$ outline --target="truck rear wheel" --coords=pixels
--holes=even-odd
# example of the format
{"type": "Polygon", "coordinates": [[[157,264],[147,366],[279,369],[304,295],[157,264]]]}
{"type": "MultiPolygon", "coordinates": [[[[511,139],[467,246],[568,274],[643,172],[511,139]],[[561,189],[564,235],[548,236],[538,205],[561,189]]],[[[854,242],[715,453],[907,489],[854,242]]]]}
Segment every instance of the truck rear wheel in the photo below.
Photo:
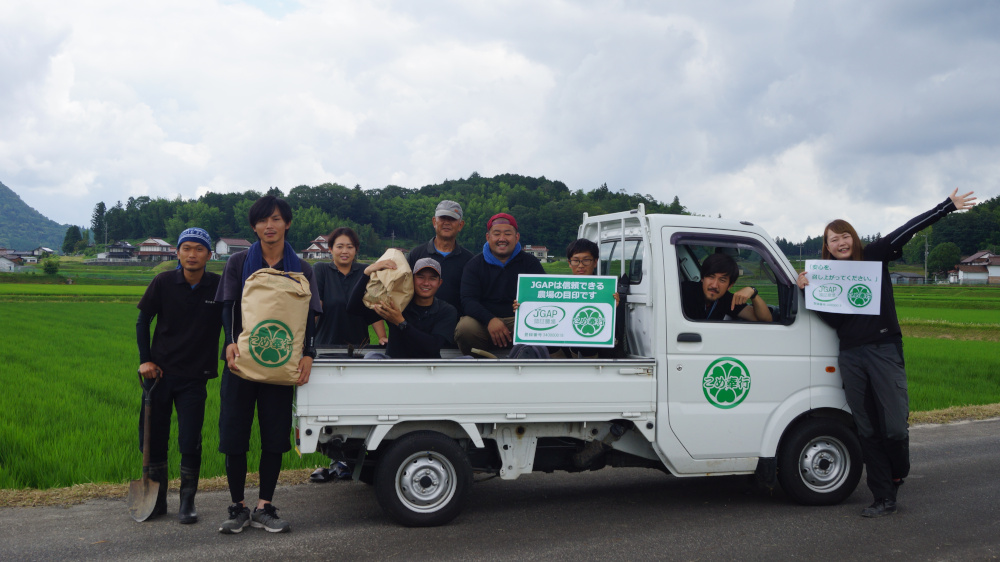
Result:
{"type": "Polygon", "coordinates": [[[833,505],[841,502],[851,495],[859,483],[863,466],[859,440],[851,429],[833,419],[823,418],[810,418],[796,426],[783,440],[779,453],[777,476],[783,490],[796,502],[806,505],[833,505]]]}
{"type": "Polygon", "coordinates": [[[442,525],[454,519],[463,508],[472,484],[472,468],[465,453],[452,438],[434,432],[422,431],[408,434],[396,440],[378,461],[375,477],[375,489],[377,500],[384,511],[393,519],[404,526],[421,527],[442,525]]]}

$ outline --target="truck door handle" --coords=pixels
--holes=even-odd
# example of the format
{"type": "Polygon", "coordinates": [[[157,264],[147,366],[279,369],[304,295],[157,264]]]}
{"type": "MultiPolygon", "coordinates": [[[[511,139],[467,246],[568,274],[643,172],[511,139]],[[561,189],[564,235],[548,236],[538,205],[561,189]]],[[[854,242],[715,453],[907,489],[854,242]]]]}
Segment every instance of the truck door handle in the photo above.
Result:
{"type": "Polygon", "coordinates": [[[677,342],[688,343],[698,343],[702,342],[702,338],[700,334],[696,333],[680,333],[677,338],[677,342]]]}

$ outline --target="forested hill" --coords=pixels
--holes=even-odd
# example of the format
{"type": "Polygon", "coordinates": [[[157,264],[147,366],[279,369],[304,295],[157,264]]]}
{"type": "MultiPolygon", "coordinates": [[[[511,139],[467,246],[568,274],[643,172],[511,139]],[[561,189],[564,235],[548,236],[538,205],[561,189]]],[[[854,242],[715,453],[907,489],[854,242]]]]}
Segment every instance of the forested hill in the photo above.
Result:
{"type": "Polygon", "coordinates": [[[68,225],[61,225],[47,218],[33,208],[29,206],[12,190],[0,182],[0,245],[9,249],[25,251],[44,246],[58,251],[62,244],[68,225]]]}
{"type": "MultiPolygon", "coordinates": [[[[464,209],[466,225],[459,240],[465,246],[477,253],[484,240],[486,220],[495,213],[508,212],[516,216],[524,244],[545,245],[557,256],[574,239],[583,213],[598,214],[632,209],[642,202],[650,213],[687,213],[676,197],[670,204],[661,203],[650,196],[613,192],[605,184],[588,192],[572,191],[560,181],[509,174],[489,178],[473,173],[470,177],[412,189],[395,186],[366,190],[329,183],[311,187],[303,185],[291,189],[287,194],[276,188],[266,192],[286,198],[293,210],[293,225],[288,238],[295,249],[301,251],[317,236],[328,233],[338,226],[350,226],[360,233],[363,256],[379,255],[386,246],[400,246],[428,240],[433,236],[431,218],[439,201],[449,199],[459,202],[464,209]]],[[[95,208],[92,226],[96,240],[103,240],[103,225],[108,226],[108,240],[160,237],[173,242],[181,231],[188,226],[199,226],[207,229],[215,240],[221,237],[239,237],[255,240],[247,222],[248,207],[263,193],[256,191],[239,193],[208,193],[196,200],[133,198],[107,207],[102,201],[95,208]]]]}

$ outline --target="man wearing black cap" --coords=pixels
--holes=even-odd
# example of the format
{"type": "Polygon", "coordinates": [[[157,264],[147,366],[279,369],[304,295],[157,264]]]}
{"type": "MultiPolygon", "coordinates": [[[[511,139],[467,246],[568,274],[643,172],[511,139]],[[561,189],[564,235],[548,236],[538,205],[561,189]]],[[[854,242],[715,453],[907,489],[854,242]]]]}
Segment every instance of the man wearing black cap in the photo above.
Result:
{"type": "MultiPolygon", "coordinates": [[[[159,482],[158,494],[152,517],[166,513],[168,443],[172,410],[176,407],[178,424],[178,447],[181,454],[180,469],[181,480],[178,519],[185,524],[197,522],[194,500],[198,485],[201,460],[201,449],[207,381],[218,376],[218,343],[222,324],[221,303],[214,300],[221,277],[205,269],[212,252],[210,237],[204,229],[190,228],[180,234],[177,249],[178,265],[175,270],[158,274],[147,288],[138,305],[140,311],[136,325],[140,365],[138,370],[143,379],[144,395],[156,379],[160,379],[151,395],[150,452],[149,478],[159,482]],[[155,317],[157,321],[150,346],[150,324],[155,317]]],[[[140,410],[139,436],[142,449],[144,411],[140,410]]]]}
{"type": "Polygon", "coordinates": [[[461,205],[455,201],[443,200],[437,206],[432,222],[436,236],[427,243],[416,246],[409,253],[408,260],[411,270],[415,270],[415,265],[419,259],[427,257],[432,258],[440,264],[442,281],[441,287],[437,294],[437,298],[449,303],[461,314],[462,310],[460,289],[464,267],[473,256],[472,253],[457,243],[457,238],[465,224],[461,205]]]}
{"type": "Polygon", "coordinates": [[[461,290],[462,303],[465,316],[461,317],[455,330],[455,341],[462,353],[468,356],[473,348],[489,351],[511,346],[514,321],[513,301],[516,297],[519,274],[545,274],[537,258],[521,250],[519,231],[514,217],[506,213],[495,214],[488,222],[486,235],[487,241],[483,247],[483,253],[472,258],[464,269],[461,290]]]}
{"type": "Polygon", "coordinates": [[[391,260],[382,260],[366,267],[364,274],[353,288],[348,304],[348,311],[364,317],[366,322],[373,322],[381,318],[389,323],[389,339],[385,354],[368,354],[367,358],[440,358],[440,348],[452,345],[458,314],[452,305],[435,296],[443,282],[441,265],[434,259],[426,257],[417,260],[413,268],[413,279],[414,297],[401,312],[391,300],[387,305],[376,304],[373,310],[364,306],[363,299],[371,274],[382,269],[396,269],[396,264],[391,260]]]}

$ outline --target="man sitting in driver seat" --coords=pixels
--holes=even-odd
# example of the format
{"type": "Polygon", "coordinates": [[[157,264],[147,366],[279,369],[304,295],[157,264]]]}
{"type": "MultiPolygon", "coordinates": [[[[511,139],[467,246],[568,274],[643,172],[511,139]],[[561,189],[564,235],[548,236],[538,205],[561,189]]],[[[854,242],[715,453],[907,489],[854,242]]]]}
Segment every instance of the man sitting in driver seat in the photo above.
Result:
{"type": "Polygon", "coordinates": [[[749,321],[772,322],[772,316],[769,309],[754,287],[745,287],[732,294],[729,290],[739,278],[739,267],[733,258],[723,253],[714,253],[706,258],[700,267],[701,273],[701,281],[686,281],[681,283],[683,312],[691,320],[723,320],[727,317],[749,321]]]}

